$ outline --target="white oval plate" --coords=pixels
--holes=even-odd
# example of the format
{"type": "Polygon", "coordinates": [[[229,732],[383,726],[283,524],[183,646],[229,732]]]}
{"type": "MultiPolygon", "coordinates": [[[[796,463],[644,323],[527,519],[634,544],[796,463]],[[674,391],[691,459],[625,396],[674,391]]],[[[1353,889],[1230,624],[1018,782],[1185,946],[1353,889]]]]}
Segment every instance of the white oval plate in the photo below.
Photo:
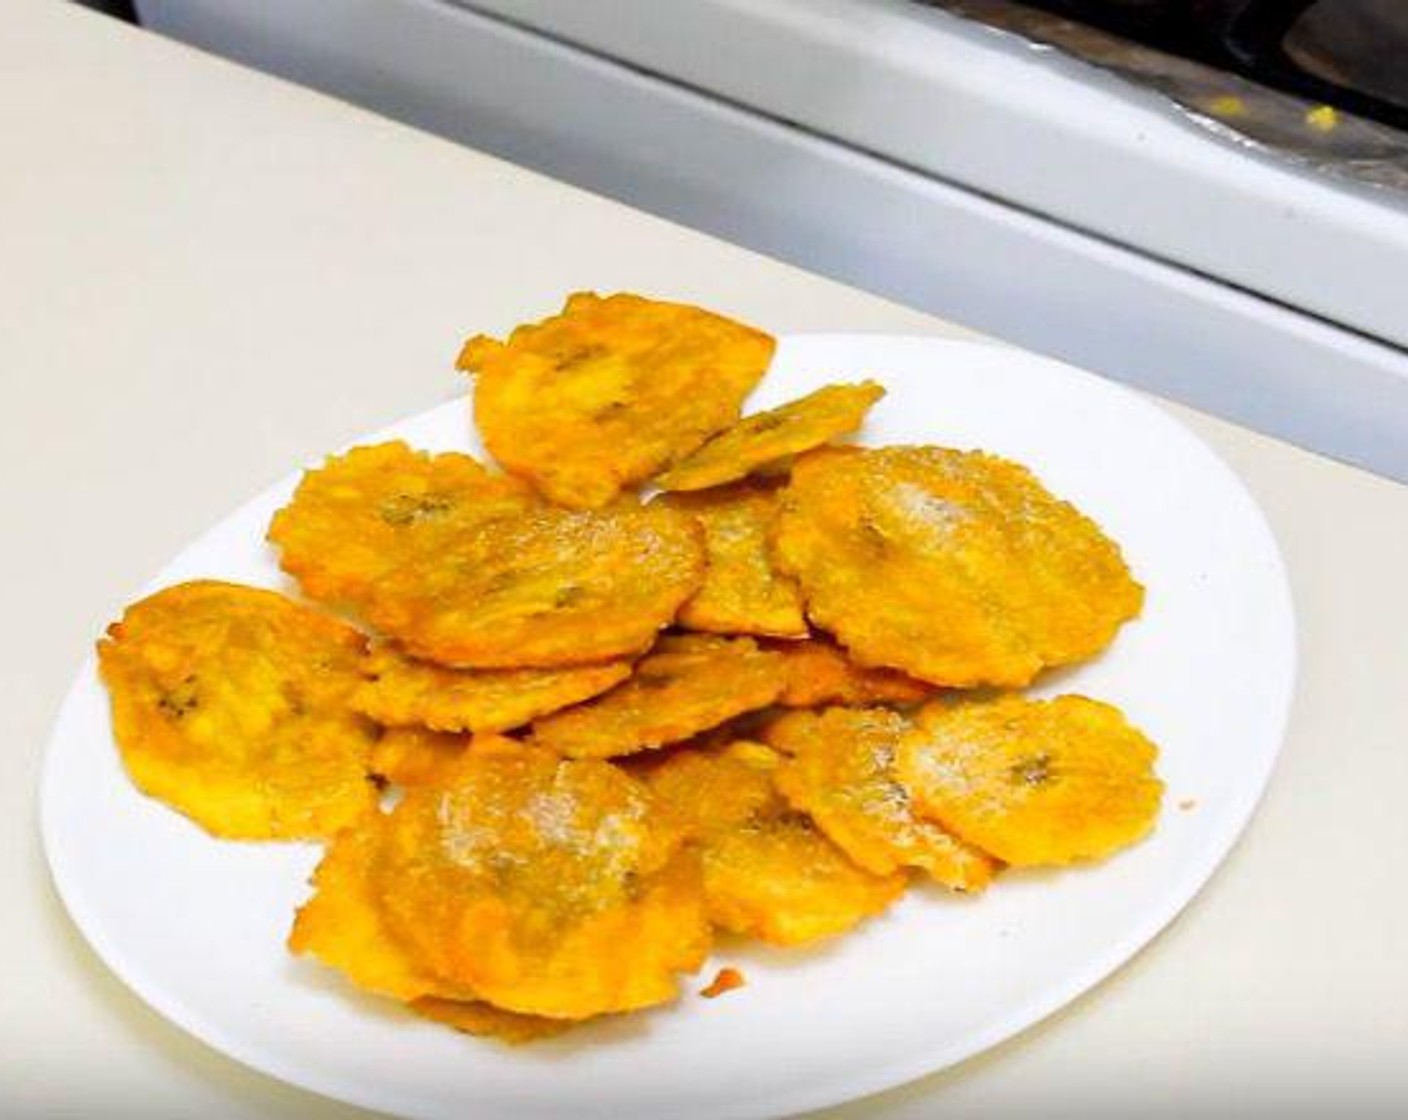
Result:
{"type": "MultiPolygon", "coordinates": [[[[173,1022],[225,1053],[270,1075],[360,1106],[425,1117],[726,1117],[775,1115],[838,1103],[939,1070],[1030,1026],[1108,975],[1168,923],[1224,858],[1253,811],[1279,749],[1294,677],[1294,623],[1283,563],[1261,514],[1233,474],[1189,432],[1141,396],[1061,364],[997,346],[916,338],[838,334],[788,337],[750,407],[769,406],[834,380],[874,376],[889,389],[860,438],[869,444],[921,442],[987,449],[1029,464],[1054,492],[1077,503],[1116,537],[1149,593],[1145,612],[1100,659],[1042,680],[1041,692],[1077,691],[1116,702],[1163,747],[1159,768],[1169,788],[1160,824],[1151,839],[1099,866],[1048,874],[1006,874],[980,900],[962,899],[918,886],[891,912],[833,943],[807,952],[724,944],[676,1006],[580,1029],[558,1040],[515,1049],[458,1035],[349,988],[326,969],[287,954],[283,941],[319,849],[309,845],[221,843],[130,785],[113,746],[106,698],[90,661],[73,685],[52,735],[42,793],[44,838],[53,876],[73,918],[99,955],[139,995],[173,1022]],[[748,986],[711,1002],[694,993],[721,963],[742,967],[748,986]]],[[[298,480],[291,475],[206,533],[160,573],[151,588],[192,577],[215,577],[286,587],[263,538],[264,525],[298,480]]],[[[480,449],[459,401],[380,432],[432,449],[480,449]]]]}

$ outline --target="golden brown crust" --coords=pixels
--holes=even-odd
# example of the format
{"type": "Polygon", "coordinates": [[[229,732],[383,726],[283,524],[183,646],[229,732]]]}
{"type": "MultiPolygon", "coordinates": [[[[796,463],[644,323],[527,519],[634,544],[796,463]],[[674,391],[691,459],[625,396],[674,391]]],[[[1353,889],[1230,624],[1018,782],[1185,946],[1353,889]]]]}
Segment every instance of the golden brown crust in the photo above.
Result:
{"type": "Polygon", "coordinates": [[[711,920],[721,928],[781,945],[796,945],[839,934],[887,908],[906,888],[904,874],[874,875],[855,864],[802,814],[791,810],[774,785],[773,772],[779,763],[776,754],[759,743],[739,742],[715,751],[683,748],[643,770],[645,782],[682,821],[701,852],[705,894],[711,920]]]}
{"type": "Polygon", "coordinates": [[[475,525],[424,562],[403,566],[384,576],[367,599],[365,616],[412,655],[449,666],[483,668],[557,667],[631,657],[643,652],[702,583],[704,566],[702,532],[691,517],[662,507],[621,505],[604,510],[575,512],[545,509],[475,525]]]}
{"type": "Polygon", "coordinates": [[[632,663],[626,660],[551,669],[512,669],[492,670],[454,669],[411,658],[384,642],[372,648],[363,666],[367,679],[353,692],[352,707],[387,727],[422,727],[439,731],[498,732],[520,727],[537,718],[604,692],[631,675],[632,663]]]}
{"type": "Polygon", "coordinates": [[[743,401],[770,363],[776,341],[765,333],[695,307],[652,300],[625,293],[605,297],[581,292],[570,297],[559,315],[515,329],[506,343],[480,335],[463,345],[458,367],[475,375],[474,418],[488,450],[507,471],[531,482],[546,498],[570,508],[600,508],[624,489],[647,479],[738,419],[743,401]]]}
{"type": "Polygon", "coordinates": [[[522,511],[537,504],[530,490],[520,481],[490,473],[471,456],[452,452],[436,454],[413,450],[401,440],[355,448],[345,454],[328,457],[321,467],[306,472],[291,501],[274,515],[267,538],[279,548],[281,567],[297,578],[305,593],[319,601],[360,606],[378,580],[396,568],[434,552],[469,524],[522,511]]]}
{"type": "Polygon", "coordinates": [[[824,636],[815,636],[806,640],[766,642],[763,647],[782,655],[786,681],[784,689],[776,701],[779,705],[792,708],[809,708],[827,705],[864,706],[878,704],[911,704],[932,697],[937,690],[936,686],[916,679],[896,670],[860,666],[848,658],[841,648],[824,636]]]}
{"type": "Polygon", "coordinates": [[[696,858],[679,848],[683,837],[644,786],[607,762],[562,760],[539,750],[472,752],[448,789],[410,789],[388,819],[389,844],[378,869],[380,894],[390,928],[440,980],[462,986],[505,1010],[574,1020],[666,1002],[677,995],[677,973],[697,969],[710,947],[696,858]]]}
{"type": "Polygon", "coordinates": [[[658,503],[694,516],[703,527],[707,564],[702,587],[681,607],[678,623],[685,628],[706,632],[783,637],[804,637],[807,633],[800,592],[794,580],[777,572],[769,556],[769,537],[777,506],[776,489],[743,484],[690,494],[663,495],[658,503]]]}
{"type": "Polygon", "coordinates": [[[456,1030],[479,1037],[488,1037],[515,1046],[557,1036],[574,1027],[575,1021],[520,1014],[503,1009],[481,1000],[451,1000],[432,997],[413,1000],[410,1006],[415,1013],[425,1018],[451,1027],[456,1030]]]}
{"type": "Polygon", "coordinates": [[[746,417],[657,478],[657,484],[665,491],[695,491],[724,484],[770,468],[796,454],[811,450],[859,429],[871,407],[886,393],[877,382],[867,380],[861,383],[831,385],[773,409],[746,417]]]}
{"type": "Polygon", "coordinates": [[[897,770],[914,797],[916,810],[1013,865],[1056,865],[1104,857],[1142,838],[1155,826],[1164,787],[1154,774],[1155,746],[1110,705],[1071,694],[1042,702],[1008,694],[991,699],[941,701],[926,705],[897,747],[897,770]]]}
{"type": "Polygon", "coordinates": [[[470,747],[470,736],[462,734],[437,732],[415,727],[386,729],[372,748],[369,766],[371,772],[379,778],[396,785],[407,787],[446,784],[470,747]]]}
{"type": "Polygon", "coordinates": [[[902,715],[886,709],[831,708],[821,713],[798,711],[790,713],[767,728],[767,741],[791,757],[778,768],[776,784],[791,805],[812,815],[820,829],[857,863],[880,875],[906,867],[922,868],[937,882],[959,891],[978,892],[986,888],[998,866],[994,859],[939,825],[916,815],[909,792],[895,772],[895,749],[909,723],[902,715]]]}
{"type": "Polygon", "coordinates": [[[270,591],[215,581],[193,581],[165,589],[130,607],[98,645],[99,666],[112,699],[114,735],[129,773],[138,787],[187,815],[214,835],[237,839],[290,839],[329,836],[372,807],[376,795],[365,774],[374,728],[347,706],[365,644],[361,634],[344,624],[270,591]]]}
{"type": "Polygon", "coordinates": [[[573,757],[617,757],[678,742],[716,726],[744,712],[765,707],[773,702],[783,685],[779,656],[760,650],[751,639],[682,634],[663,637],[653,651],[638,663],[632,678],[598,698],[533,723],[531,741],[557,753],[573,757]]]}
{"type": "Polygon", "coordinates": [[[773,543],[777,567],[799,579],[812,623],[836,635],[853,659],[865,665],[893,667],[938,685],[1026,685],[1041,668],[1089,658],[1110,642],[1121,623],[1139,613],[1143,591],[1131,576],[1116,545],[1074,507],[1051,496],[1026,468],[988,454],[931,447],[889,447],[872,450],[824,449],[799,459],[783,497],[773,543]]]}
{"type": "Polygon", "coordinates": [[[294,954],[315,956],[325,964],[343,973],[351,982],[362,989],[404,1001],[435,995],[455,997],[457,989],[434,978],[387,930],[373,887],[373,871],[386,834],[385,821],[378,812],[335,836],[313,874],[314,893],[297,911],[287,945],[294,954]]]}

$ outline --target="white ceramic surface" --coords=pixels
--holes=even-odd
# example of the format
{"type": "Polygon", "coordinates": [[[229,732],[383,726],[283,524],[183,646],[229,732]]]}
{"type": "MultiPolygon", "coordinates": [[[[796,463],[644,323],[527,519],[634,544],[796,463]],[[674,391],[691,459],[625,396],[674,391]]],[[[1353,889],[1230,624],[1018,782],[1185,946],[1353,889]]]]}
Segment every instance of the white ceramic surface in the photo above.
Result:
{"type": "MultiPolygon", "coordinates": [[[[1296,635],[1284,569],[1262,516],[1233,474],[1198,440],[1146,399],[1080,371],[1013,350],[979,344],[875,335],[806,335],[786,338],[753,407],[768,406],[835,379],[874,376],[890,389],[859,438],[868,443],[923,442],[982,447],[1029,463],[1055,492],[1074,501],[1115,535],[1149,594],[1145,612],[1100,659],[1041,681],[1041,692],[1078,691],[1116,702],[1163,747],[1159,768],[1169,788],[1159,828],[1148,841],[1100,866],[1047,874],[1007,874],[981,900],[956,899],[919,886],[891,912],[834,944],[803,952],[723,944],[678,1005],[517,1050],[465,1038],[349,990],[333,974],[286,954],[282,940],[318,853],[313,846],[220,843],[130,786],[113,749],[106,700],[89,661],[65,701],[50,744],[42,792],[43,837],[56,884],[78,926],[113,971],[162,1014],[218,1049],[273,1076],[362,1106],[425,1117],[555,1116],[726,1117],[782,1114],[854,1098],[947,1066],[1027,1027],[1102,979],[1158,932],[1198,890],[1229,850],[1255,807],[1279,748],[1293,685],[1296,635]],[[749,986],[712,1002],[692,994],[720,963],[742,967],[749,986]]],[[[297,481],[293,475],[244,506],[183,551],[150,586],[203,575],[285,587],[263,537],[264,525],[297,481]]],[[[457,401],[382,432],[429,448],[479,450],[457,401]]]]}

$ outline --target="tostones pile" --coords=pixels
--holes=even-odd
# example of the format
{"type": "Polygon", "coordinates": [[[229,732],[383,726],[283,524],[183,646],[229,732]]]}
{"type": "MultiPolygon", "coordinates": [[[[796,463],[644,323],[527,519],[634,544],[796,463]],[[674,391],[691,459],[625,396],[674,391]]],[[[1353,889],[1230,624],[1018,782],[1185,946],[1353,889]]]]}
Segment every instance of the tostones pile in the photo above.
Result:
{"type": "MultiPolygon", "coordinates": [[[[1100,860],[1151,832],[1163,798],[1154,745],[1113,706],[1075,695],[1036,701],[1016,692],[1045,669],[1095,657],[1142,608],[1143,590],[1102,528],[1019,465],[984,452],[924,446],[870,448],[836,441],[856,433],[885,391],[876,381],[830,385],[768,411],[742,415],[776,348],[768,334],[706,310],[629,295],[574,294],[556,317],[464,344],[457,364],[474,378],[474,421],[493,462],[391,442],[353,448],[307,472],[267,532],[302,597],[205,579],[167,588],[131,606],[97,647],[120,754],[135,784],[219,838],[325,842],[309,898],[294,917],[288,945],[423,1020],[517,1044],[556,1035],[578,1023],[671,1002],[710,955],[717,932],[791,947],[840,936],[881,915],[911,887],[980,896],[1008,869],[1100,860]]],[[[726,968],[704,996],[742,987],[743,976],[726,968]]]]}

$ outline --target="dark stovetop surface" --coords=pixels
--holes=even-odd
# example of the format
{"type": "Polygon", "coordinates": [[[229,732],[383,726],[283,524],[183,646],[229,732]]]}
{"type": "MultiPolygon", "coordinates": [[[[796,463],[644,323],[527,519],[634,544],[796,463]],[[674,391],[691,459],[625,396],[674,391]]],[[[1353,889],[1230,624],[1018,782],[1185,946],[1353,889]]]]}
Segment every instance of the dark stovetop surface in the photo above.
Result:
{"type": "Polygon", "coordinates": [[[1023,0],[1030,5],[1089,24],[1161,50],[1251,78],[1267,86],[1312,99],[1402,129],[1408,129],[1408,4],[1400,0],[1023,0]]]}
{"type": "Polygon", "coordinates": [[[1400,203],[1408,193],[1408,0],[970,0],[917,0],[1019,37],[1034,49],[1056,48],[1166,97],[1186,119],[1232,143],[1362,185],[1391,189],[1400,203]]]}

